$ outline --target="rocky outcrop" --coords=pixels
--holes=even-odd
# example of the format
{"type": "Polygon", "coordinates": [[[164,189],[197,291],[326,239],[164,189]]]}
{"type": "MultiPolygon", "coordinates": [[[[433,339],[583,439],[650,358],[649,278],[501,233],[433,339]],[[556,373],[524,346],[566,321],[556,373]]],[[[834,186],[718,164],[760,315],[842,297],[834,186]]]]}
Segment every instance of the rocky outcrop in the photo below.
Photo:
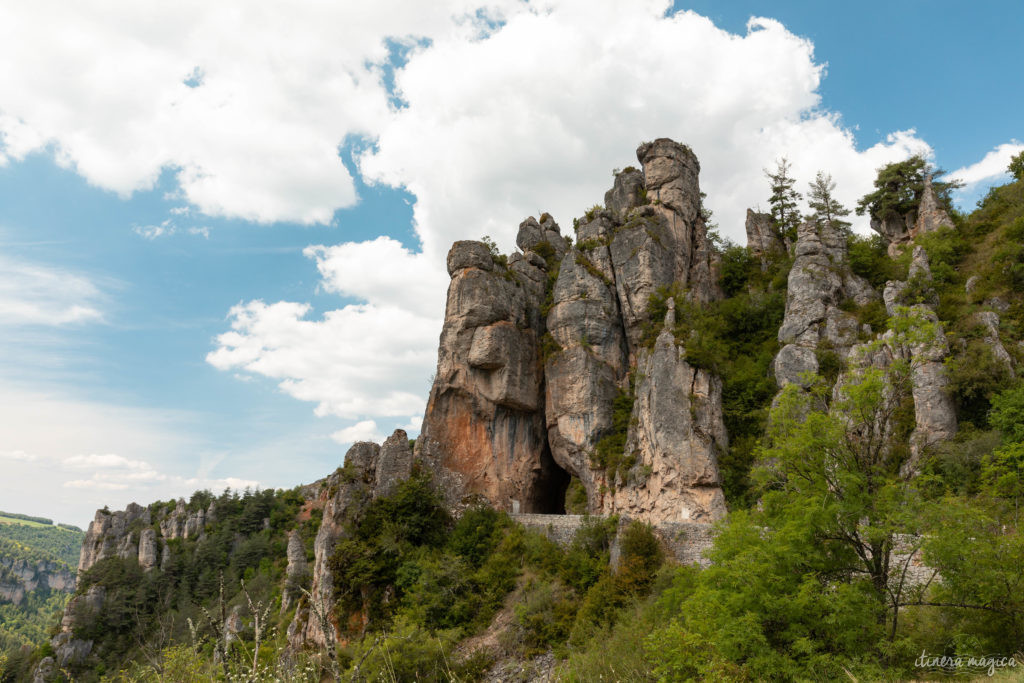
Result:
{"type": "Polygon", "coordinates": [[[669,347],[648,348],[662,321],[649,319],[651,295],[671,292],[700,304],[719,297],[714,253],[704,223],[698,180],[699,164],[691,149],[666,138],[640,145],[636,153],[643,170],[628,168],[618,174],[602,208],[594,208],[576,223],[576,245],[569,248],[550,216],[523,221],[516,241],[522,252],[509,257],[507,269],[481,243],[458,242],[449,254],[448,265],[452,276],[435,380],[416,453],[433,464],[452,501],[479,494],[501,509],[525,513],[561,512],[566,484],[573,475],[584,485],[591,513],[623,512],[648,519],[715,519],[724,509],[718,484],[716,448],[724,444],[718,380],[687,365],[682,348],[668,332],[669,347]],[[660,411],[656,421],[640,419],[628,436],[630,452],[621,458],[632,466],[624,473],[596,462],[594,449],[616,429],[615,409],[633,389],[630,377],[642,376],[645,368],[654,374],[635,383],[638,416],[653,405],[660,411]],[[694,409],[707,415],[691,420],[694,409]],[[672,415],[671,425],[659,420],[672,415]]]}
{"type": "Polygon", "coordinates": [[[807,220],[798,229],[794,263],[788,278],[785,316],[777,336],[782,346],[773,364],[776,380],[780,388],[791,383],[802,383],[801,376],[805,373],[817,373],[819,369],[818,351],[826,348],[844,359],[858,339],[861,330],[855,316],[839,308],[844,301],[850,300],[856,305],[865,305],[877,299],[877,295],[868,283],[850,271],[845,236],[826,222],[819,225],[807,220]]]}
{"type": "Polygon", "coordinates": [[[939,201],[934,190],[931,173],[926,176],[921,198],[917,212],[917,218],[914,229],[913,236],[936,231],[942,228],[949,228],[954,229],[955,225],[939,201]]]}
{"type": "MultiPolygon", "coordinates": [[[[391,491],[400,480],[397,473],[412,473],[413,457],[406,432],[397,430],[382,447],[370,442],[360,442],[353,445],[346,454],[344,466],[320,483],[318,497],[323,505],[323,516],[314,544],[314,558],[311,578],[310,601],[301,603],[288,629],[288,641],[296,649],[307,643],[323,644],[336,642],[339,631],[332,609],[334,602],[334,582],[330,559],[338,543],[348,531],[349,523],[355,520],[370,501],[391,491]]],[[[297,582],[305,564],[305,550],[294,531],[288,543],[288,575],[290,581],[297,582]]]]}
{"type": "Polygon", "coordinates": [[[542,309],[548,272],[565,252],[566,244],[552,218],[543,215],[541,221],[530,219],[521,224],[518,241],[524,254],[503,264],[480,242],[456,242],[448,254],[449,286],[445,319],[440,339],[437,368],[416,450],[434,471],[451,504],[456,505],[475,495],[502,502],[505,508],[515,500],[523,511],[556,512],[546,491],[551,487],[565,487],[567,480],[554,465],[546,443],[543,413],[543,379],[540,364],[540,339],[543,333],[542,309]]]}
{"type": "Polygon", "coordinates": [[[189,509],[184,499],[179,499],[174,509],[161,520],[159,525],[161,534],[165,539],[192,538],[198,538],[203,532],[208,522],[212,521],[215,510],[215,505],[212,501],[207,509],[189,509]]]}
{"type": "Polygon", "coordinates": [[[958,430],[955,405],[949,390],[949,383],[944,362],[949,354],[948,341],[934,308],[938,300],[929,284],[932,278],[927,254],[921,246],[915,246],[909,271],[910,280],[914,282],[917,296],[925,303],[917,303],[905,300],[909,284],[903,281],[890,281],[886,283],[883,298],[889,316],[901,316],[906,318],[905,331],[898,335],[891,330],[881,337],[890,356],[904,360],[911,369],[911,383],[916,426],[910,436],[910,458],[904,466],[904,474],[914,474],[920,455],[929,447],[952,438],[958,430]]]}
{"type": "Polygon", "coordinates": [[[727,437],[723,421],[721,399],[722,383],[718,377],[688,364],[685,359],[685,347],[673,337],[674,307],[671,298],[664,326],[652,350],[642,349],[637,366],[638,380],[625,450],[635,463],[615,481],[610,512],[639,516],[652,523],[688,521],[710,522],[724,517],[726,510],[717,463],[719,454],[727,448],[727,437]]]}
{"type": "Polygon", "coordinates": [[[942,228],[955,228],[955,225],[936,195],[931,174],[925,177],[921,194],[915,207],[903,215],[894,213],[879,217],[872,214],[870,224],[872,229],[883,237],[888,244],[888,254],[894,258],[918,235],[936,231],[942,228]]]}
{"type": "Polygon", "coordinates": [[[787,248],[781,235],[774,227],[774,222],[770,213],[759,213],[747,208],[745,225],[747,241],[747,247],[752,255],[762,259],[773,253],[783,253],[787,248]]]}
{"type": "Polygon", "coordinates": [[[306,555],[306,550],[298,530],[293,530],[289,533],[286,553],[287,557],[287,563],[284,589],[282,595],[281,613],[286,612],[300,595],[300,589],[304,588],[309,578],[309,570],[306,555]]]}
{"type": "Polygon", "coordinates": [[[983,330],[983,340],[998,362],[1005,366],[1011,377],[1016,374],[1013,360],[1002,343],[999,332],[1000,320],[998,313],[991,311],[983,311],[974,314],[972,321],[975,325],[983,330]]]}
{"type": "Polygon", "coordinates": [[[148,528],[141,531],[140,535],[138,553],[138,561],[141,568],[146,571],[153,569],[157,566],[157,547],[156,532],[152,528],[148,528]]]}
{"type": "Polygon", "coordinates": [[[0,601],[5,601],[20,605],[28,594],[40,589],[67,592],[73,591],[75,584],[75,573],[64,563],[56,560],[46,559],[31,560],[21,557],[16,557],[0,552],[0,601]]]}
{"type": "Polygon", "coordinates": [[[118,556],[124,558],[138,556],[138,527],[148,526],[151,522],[150,510],[132,502],[124,511],[109,512],[105,509],[98,511],[87,529],[81,551],[78,569],[79,574],[86,571],[103,558],[118,556]]]}

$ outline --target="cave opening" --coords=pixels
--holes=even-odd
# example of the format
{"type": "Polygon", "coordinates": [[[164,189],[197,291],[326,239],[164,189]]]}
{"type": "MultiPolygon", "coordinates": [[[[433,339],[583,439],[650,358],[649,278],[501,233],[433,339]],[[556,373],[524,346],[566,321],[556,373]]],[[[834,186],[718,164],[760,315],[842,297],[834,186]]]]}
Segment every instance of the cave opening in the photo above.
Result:
{"type": "Polygon", "coordinates": [[[521,508],[521,513],[566,515],[566,493],[573,478],[569,472],[559,466],[554,460],[550,453],[550,449],[545,445],[540,457],[540,468],[534,471],[532,479],[525,493],[521,508]]]}

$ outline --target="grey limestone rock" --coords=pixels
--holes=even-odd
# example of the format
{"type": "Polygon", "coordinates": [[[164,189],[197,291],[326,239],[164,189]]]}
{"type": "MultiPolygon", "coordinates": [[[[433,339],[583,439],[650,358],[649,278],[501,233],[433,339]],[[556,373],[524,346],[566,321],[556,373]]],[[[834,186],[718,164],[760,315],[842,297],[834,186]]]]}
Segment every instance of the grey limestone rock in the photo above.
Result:
{"type": "Polygon", "coordinates": [[[686,363],[684,346],[677,344],[667,324],[650,352],[644,351],[638,363],[639,379],[625,451],[636,459],[624,480],[617,481],[609,511],[654,522],[712,522],[724,517],[726,510],[717,464],[718,455],[728,444],[722,416],[721,379],[686,363]]]}
{"type": "Polygon", "coordinates": [[[799,227],[794,262],[788,278],[785,315],[777,337],[783,345],[774,362],[774,372],[779,388],[791,383],[802,383],[801,373],[818,371],[817,349],[826,348],[845,358],[852,346],[858,341],[860,329],[855,316],[839,308],[845,299],[852,299],[858,306],[877,299],[877,295],[866,281],[852,273],[849,266],[845,237],[826,222],[820,225],[808,220],[799,227]]]}
{"type": "Polygon", "coordinates": [[[918,208],[915,229],[915,236],[926,233],[936,231],[942,228],[955,228],[954,223],[939,202],[933,186],[931,173],[926,176],[921,199],[918,208]]]}
{"type": "Polygon", "coordinates": [[[771,214],[755,212],[748,208],[746,215],[745,227],[747,240],[747,247],[754,256],[762,257],[771,253],[780,253],[786,250],[786,246],[782,237],[774,228],[771,214]]]}
{"type": "Polygon", "coordinates": [[[149,571],[157,566],[157,544],[155,531],[151,528],[143,529],[140,535],[138,553],[138,561],[143,570],[149,571]]]}

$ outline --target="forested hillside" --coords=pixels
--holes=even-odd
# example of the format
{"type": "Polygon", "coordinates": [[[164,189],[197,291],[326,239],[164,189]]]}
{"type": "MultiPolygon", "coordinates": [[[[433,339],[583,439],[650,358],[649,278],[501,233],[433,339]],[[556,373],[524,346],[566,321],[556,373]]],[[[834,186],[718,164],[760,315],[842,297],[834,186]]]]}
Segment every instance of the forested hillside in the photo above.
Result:
{"type": "Polygon", "coordinates": [[[22,647],[37,648],[45,642],[56,617],[61,613],[74,586],[74,575],[84,534],[76,528],[67,526],[54,526],[51,520],[2,512],[3,520],[0,524],[0,653],[4,656],[15,655],[22,647]]]}

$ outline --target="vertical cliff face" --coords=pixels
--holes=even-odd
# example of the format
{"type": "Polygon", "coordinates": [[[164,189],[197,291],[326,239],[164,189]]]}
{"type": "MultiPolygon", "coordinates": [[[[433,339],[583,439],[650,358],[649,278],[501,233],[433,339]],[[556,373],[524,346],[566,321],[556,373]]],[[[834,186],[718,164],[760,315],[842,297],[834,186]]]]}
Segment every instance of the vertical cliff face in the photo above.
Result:
{"type": "Polygon", "coordinates": [[[770,254],[785,252],[786,246],[783,237],[774,229],[772,216],[768,213],[758,213],[748,208],[746,213],[745,228],[748,248],[753,256],[762,258],[770,254]]]}
{"type": "MultiPolygon", "coordinates": [[[[392,493],[396,485],[411,475],[413,464],[413,455],[406,432],[397,429],[382,446],[369,442],[356,443],[346,453],[344,467],[320,482],[313,494],[323,506],[323,518],[315,540],[309,601],[301,601],[288,630],[288,640],[293,647],[300,647],[307,643],[323,644],[336,642],[340,630],[333,611],[335,601],[334,580],[330,560],[338,543],[348,532],[350,523],[356,519],[373,499],[392,493]]],[[[302,574],[308,570],[302,546],[294,535],[289,538],[286,594],[301,582],[302,574]]]]}
{"type": "MultiPolygon", "coordinates": [[[[915,327],[928,330],[929,334],[924,334],[900,344],[891,333],[885,338],[892,354],[906,360],[912,369],[911,377],[915,416],[915,428],[910,438],[911,458],[906,467],[907,472],[913,472],[923,450],[955,436],[958,427],[954,401],[949,391],[949,383],[944,362],[949,355],[949,348],[943,327],[935,311],[938,300],[933,291],[924,293],[925,303],[904,302],[904,295],[909,283],[901,281],[888,281],[883,296],[889,316],[897,315],[901,306],[908,306],[908,314],[915,320],[915,327]]],[[[923,247],[915,246],[909,272],[910,278],[926,285],[932,281],[929,260],[923,247]]]]}
{"type": "Polygon", "coordinates": [[[720,382],[686,364],[685,351],[669,334],[652,349],[644,346],[651,327],[648,302],[658,290],[683,292],[693,302],[707,302],[719,296],[713,251],[702,219],[697,159],[688,147],[663,138],[637,148],[642,170],[630,168],[618,174],[602,209],[596,207],[576,223],[576,244],[568,247],[551,218],[523,221],[517,241],[522,253],[511,256],[506,267],[482,243],[458,242],[449,255],[450,286],[436,376],[417,449],[424,459],[435,463],[451,499],[479,493],[501,509],[525,512],[560,512],[569,475],[577,477],[586,491],[591,513],[621,512],[651,520],[713,519],[723,512],[715,451],[726,443],[721,421],[720,382]],[[597,460],[598,444],[614,435],[618,440],[615,468],[597,460]],[[625,434],[621,416],[623,396],[633,398],[635,418],[625,434]]]}
{"type": "Polygon", "coordinates": [[[827,349],[845,358],[858,339],[860,329],[855,316],[841,309],[839,305],[848,299],[857,305],[864,305],[879,297],[866,281],[852,273],[849,264],[845,236],[826,222],[819,225],[807,220],[799,227],[795,251],[795,259],[788,278],[785,316],[777,336],[782,346],[775,360],[774,371],[780,388],[790,383],[800,383],[802,373],[819,371],[818,351],[827,349]]]}
{"type": "Polygon", "coordinates": [[[543,379],[540,363],[540,340],[543,333],[542,310],[548,273],[567,248],[555,222],[545,215],[540,222],[528,219],[520,228],[519,242],[524,252],[503,263],[482,242],[455,242],[448,256],[448,271],[452,279],[448,290],[446,315],[439,346],[437,369],[417,447],[418,454],[434,468],[450,501],[457,504],[474,495],[515,504],[524,512],[559,512],[556,491],[564,491],[568,478],[554,466],[546,441],[543,414],[543,379]]]}

